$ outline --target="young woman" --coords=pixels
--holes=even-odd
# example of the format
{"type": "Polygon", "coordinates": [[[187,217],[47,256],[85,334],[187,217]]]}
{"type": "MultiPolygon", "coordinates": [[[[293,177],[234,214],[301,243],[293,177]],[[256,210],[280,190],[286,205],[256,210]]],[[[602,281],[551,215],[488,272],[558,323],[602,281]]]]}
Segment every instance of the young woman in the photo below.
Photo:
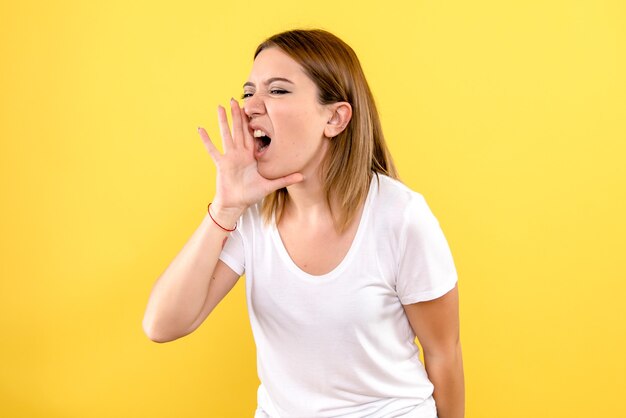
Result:
{"type": "Polygon", "coordinates": [[[146,334],[156,342],[171,341],[193,332],[246,272],[247,305],[257,351],[259,381],[257,417],[382,417],[459,418],[464,417],[464,384],[459,328],[457,274],[446,238],[423,196],[400,182],[385,143],[374,101],[355,52],[339,38],[323,30],[292,30],[270,37],[257,48],[251,73],[244,87],[242,108],[231,99],[232,133],[223,107],[217,107],[224,154],[218,151],[203,128],[198,131],[217,169],[216,192],[202,223],[156,283],[149,300],[143,323],[146,334]],[[424,349],[424,365],[420,362],[416,336],[424,349]]]}

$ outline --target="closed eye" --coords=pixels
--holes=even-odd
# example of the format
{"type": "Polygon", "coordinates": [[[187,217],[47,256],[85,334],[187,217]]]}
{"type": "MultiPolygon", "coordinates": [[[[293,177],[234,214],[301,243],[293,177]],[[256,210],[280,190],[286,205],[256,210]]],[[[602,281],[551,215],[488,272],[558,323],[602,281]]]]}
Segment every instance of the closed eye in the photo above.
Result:
{"type": "MultiPolygon", "coordinates": [[[[271,94],[280,94],[280,95],[288,93],[288,91],[278,89],[269,90],[271,94]]],[[[251,97],[252,95],[252,93],[244,93],[241,95],[241,99],[245,99],[251,97]]]]}

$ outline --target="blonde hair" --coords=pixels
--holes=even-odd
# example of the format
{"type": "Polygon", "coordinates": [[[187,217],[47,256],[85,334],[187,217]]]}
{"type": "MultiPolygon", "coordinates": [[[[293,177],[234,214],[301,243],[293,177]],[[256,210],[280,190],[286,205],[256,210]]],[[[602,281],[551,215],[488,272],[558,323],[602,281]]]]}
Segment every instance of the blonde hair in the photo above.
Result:
{"type": "MultiPolygon", "coordinates": [[[[318,86],[318,102],[323,105],[344,101],[352,105],[352,117],[345,129],[330,141],[330,146],[322,165],[322,176],[327,203],[330,209],[331,198],[338,198],[340,213],[332,213],[336,230],[340,233],[351,223],[361,203],[367,196],[372,175],[380,173],[398,179],[397,171],[385,142],[375,102],[358,59],[352,48],[336,36],[327,31],[319,29],[308,30],[296,29],[274,35],[262,42],[255,51],[254,58],[263,50],[270,47],[278,47],[302,66],[309,78],[318,86]]],[[[287,188],[282,188],[268,195],[263,200],[261,210],[265,222],[269,223],[275,214],[276,223],[280,222],[288,197],[287,188]]]]}

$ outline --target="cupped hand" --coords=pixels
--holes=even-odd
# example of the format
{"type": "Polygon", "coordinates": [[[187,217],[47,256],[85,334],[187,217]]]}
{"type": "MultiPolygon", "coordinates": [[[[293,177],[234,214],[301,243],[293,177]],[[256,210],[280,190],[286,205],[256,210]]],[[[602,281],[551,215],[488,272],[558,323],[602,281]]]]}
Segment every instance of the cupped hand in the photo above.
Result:
{"type": "Polygon", "coordinates": [[[203,128],[197,128],[207,150],[217,169],[216,186],[216,193],[213,203],[225,209],[230,209],[242,211],[272,192],[303,180],[302,173],[293,173],[281,178],[271,180],[261,176],[257,169],[257,162],[254,156],[255,141],[248,128],[248,119],[236,100],[231,99],[230,103],[232,119],[232,135],[229,128],[226,111],[222,106],[218,106],[218,119],[224,153],[221,154],[203,128]]]}

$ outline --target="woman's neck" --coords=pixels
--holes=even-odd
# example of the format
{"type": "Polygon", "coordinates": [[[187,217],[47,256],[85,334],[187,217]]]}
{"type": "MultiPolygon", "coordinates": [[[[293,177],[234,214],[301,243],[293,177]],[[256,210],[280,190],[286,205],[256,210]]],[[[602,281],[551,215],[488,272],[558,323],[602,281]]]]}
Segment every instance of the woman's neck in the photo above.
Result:
{"type": "Polygon", "coordinates": [[[307,223],[331,219],[331,213],[326,200],[326,194],[320,176],[314,175],[312,176],[307,176],[304,181],[295,184],[288,187],[288,196],[285,207],[285,213],[289,218],[298,221],[302,221],[307,223]]]}

